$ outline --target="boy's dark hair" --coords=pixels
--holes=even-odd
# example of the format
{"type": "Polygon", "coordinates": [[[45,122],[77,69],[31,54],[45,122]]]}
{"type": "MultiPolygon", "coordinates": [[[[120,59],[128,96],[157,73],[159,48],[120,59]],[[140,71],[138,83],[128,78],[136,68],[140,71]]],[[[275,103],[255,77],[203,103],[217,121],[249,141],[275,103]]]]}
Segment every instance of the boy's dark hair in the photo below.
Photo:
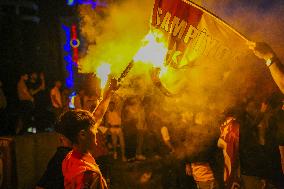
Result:
{"type": "Polygon", "coordinates": [[[78,143],[77,138],[78,133],[82,130],[84,130],[88,129],[94,125],[96,124],[95,120],[93,116],[89,111],[83,110],[71,110],[62,114],[59,119],[56,126],[56,130],[57,132],[62,134],[66,137],[73,143],[77,144],[78,143]]]}

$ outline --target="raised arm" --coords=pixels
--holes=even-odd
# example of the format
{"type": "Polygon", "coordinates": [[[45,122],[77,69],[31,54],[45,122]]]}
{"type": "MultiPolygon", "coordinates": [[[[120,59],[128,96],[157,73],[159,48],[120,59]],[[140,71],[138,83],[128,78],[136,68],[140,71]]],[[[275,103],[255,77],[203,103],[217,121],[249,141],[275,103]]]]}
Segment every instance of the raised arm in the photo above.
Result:
{"type": "Polygon", "coordinates": [[[42,90],[41,86],[36,89],[31,89],[29,90],[31,95],[33,96],[42,90]]]}
{"type": "Polygon", "coordinates": [[[102,100],[96,108],[93,113],[93,114],[95,118],[97,126],[98,124],[99,126],[107,109],[112,96],[114,92],[114,91],[118,89],[117,80],[112,78],[108,88],[104,91],[103,98],[102,100]]]}
{"type": "Polygon", "coordinates": [[[263,42],[255,42],[257,43],[252,43],[249,45],[250,49],[252,49],[255,55],[259,58],[265,60],[267,67],[268,67],[275,82],[283,94],[284,94],[284,66],[279,59],[275,53],[269,45],[263,42]]]}

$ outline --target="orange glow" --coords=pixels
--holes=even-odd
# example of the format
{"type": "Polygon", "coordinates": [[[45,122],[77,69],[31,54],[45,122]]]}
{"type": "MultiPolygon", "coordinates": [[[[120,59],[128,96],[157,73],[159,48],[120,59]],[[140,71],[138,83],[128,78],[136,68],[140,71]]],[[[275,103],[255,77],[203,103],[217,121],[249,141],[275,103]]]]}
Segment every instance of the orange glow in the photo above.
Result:
{"type": "Polygon", "coordinates": [[[139,61],[144,63],[153,65],[155,67],[162,68],[164,65],[165,60],[167,52],[167,44],[162,33],[157,31],[154,32],[151,32],[146,35],[143,41],[142,40],[143,44],[142,46],[137,53],[133,58],[134,62],[139,62],[139,61]]]}

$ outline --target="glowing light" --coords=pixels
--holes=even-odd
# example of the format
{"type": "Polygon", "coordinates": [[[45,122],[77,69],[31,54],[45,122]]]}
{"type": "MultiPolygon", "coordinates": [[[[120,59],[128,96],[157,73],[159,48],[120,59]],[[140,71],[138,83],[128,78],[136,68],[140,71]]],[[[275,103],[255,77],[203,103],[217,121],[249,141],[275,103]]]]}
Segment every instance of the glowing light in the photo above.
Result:
{"type": "Polygon", "coordinates": [[[67,5],[72,6],[74,5],[75,1],[76,0],[67,0],[67,5]]]}
{"type": "Polygon", "coordinates": [[[167,85],[167,87],[174,85],[175,85],[177,75],[175,75],[171,66],[167,61],[167,57],[170,53],[169,54],[167,39],[161,31],[153,29],[151,32],[146,35],[143,41],[143,45],[142,46],[133,58],[134,62],[142,62],[145,64],[151,65],[153,69],[154,68],[151,76],[153,81],[157,83],[162,83],[167,85]]]}
{"type": "Polygon", "coordinates": [[[98,6],[104,7],[108,5],[107,4],[106,2],[102,2],[98,0],[67,0],[67,5],[71,6],[80,5],[92,5],[90,6],[94,9],[98,6]]]}
{"type": "Polygon", "coordinates": [[[165,60],[168,49],[167,50],[167,45],[166,41],[165,41],[162,33],[154,32],[149,32],[145,37],[143,41],[143,46],[142,46],[134,57],[133,60],[136,62],[140,61],[144,63],[151,64],[155,67],[159,67],[160,68],[164,67],[165,60]]]}
{"type": "Polygon", "coordinates": [[[72,92],[69,96],[69,105],[68,103],[69,108],[74,109],[75,107],[74,102],[76,94],[76,92],[72,92]]]}
{"type": "Polygon", "coordinates": [[[70,40],[70,44],[73,48],[73,60],[76,64],[77,66],[78,62],[79,56],[78,48],[80,44],[80,42],[77,36],[77,26],[74,24],[72,24],[71,30],[71,34],[72,40],[70,40]],[[75,46],[74,44],[75,42],[75,46]]]}
{"type": "Polygon", "coordinates": [[[79,39],[73,39],[70,41],[70,45],[74,48],[78,48],[80,44],[80,43],[79,39]]]}
{"type": "Polygon", "coordinates": [[[75,64],[72,59],[72,50],[71,46],[69,42],[71,39],[71,30],[68,26],[62,25],[62,29],[64,30],[66,39],[66,43],[64,45],[64,51],[68,54],[64,56],[64,59],[66,63],[66,70],[68,74],[67,73],[66,82],[66,87],[70,89],[74,87],[74,76],[73,65],[75,64]]]}
{"type": "Polygon", "coordinates": [[[108,77],[111,71],[110,66],[110,64],[104,63],[100,65],[97,69],[96,73],[97,75],[100,79],[101,85],[101,89],[103,89],[105,87],[108,80],[108,77]]]}
{"type": "Polygon", "coordinates": [[[168,71],[168,68],[166,67],[161,67],[161,69],[159,75],[160,78],[164,76],[165,76],[168,71]]]}

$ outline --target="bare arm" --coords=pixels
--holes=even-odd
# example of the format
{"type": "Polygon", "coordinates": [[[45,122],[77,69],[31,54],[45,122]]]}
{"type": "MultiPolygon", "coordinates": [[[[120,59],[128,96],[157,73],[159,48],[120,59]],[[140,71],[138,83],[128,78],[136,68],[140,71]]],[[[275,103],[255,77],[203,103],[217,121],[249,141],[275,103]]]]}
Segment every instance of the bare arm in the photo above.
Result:
{"type": "Polygon", "coordinates": [[[254,54],[259,58],[265,60],[268,67],[275,82],[279,88],[282,92],[284,95],[284,66],[278,58],[274,51],[272,49],[268,44],[262,42],[258,42],[256,43],[251,43],[249,46],[249,48],[253,50],[254,54]]]}
{"type": "Polygon", "coordinates": [[[51,97],[53,102],[55,102],[60,108],[61,106],[61,104],[57,101],[56,96],[52,94],[51,97]]]}
{"type": "Polygon", "coordinates": [[[269,67],[271,74],[274,80],[283,94],[284,94],[284,66],[279,60],[279,59],[269,67]]]}
{"type": "Polygon", "coordinates": [[[31,95],[35,95],[36,94],[42,90],[41,86],[36,89],[30,89],[30,93],[31,95]]]}
{"type": "Polygon", "coordinates": [[[95,118],[97,126],[98,124],[99,126],[107,109],[113,93],[114,93],[114,91],[118,89],[117,82],[115,79],[112,79],[110,84],[107,90],[104,92],[103,99],[99,104],[95,110],[94,110],[93,114],[95,118]]]}
{"type": "Polygon", "coordinates": [[[40,88],[43,90],[45,90],[45,77],[43,73],[40,73],[41,84],[40,88]]]}

